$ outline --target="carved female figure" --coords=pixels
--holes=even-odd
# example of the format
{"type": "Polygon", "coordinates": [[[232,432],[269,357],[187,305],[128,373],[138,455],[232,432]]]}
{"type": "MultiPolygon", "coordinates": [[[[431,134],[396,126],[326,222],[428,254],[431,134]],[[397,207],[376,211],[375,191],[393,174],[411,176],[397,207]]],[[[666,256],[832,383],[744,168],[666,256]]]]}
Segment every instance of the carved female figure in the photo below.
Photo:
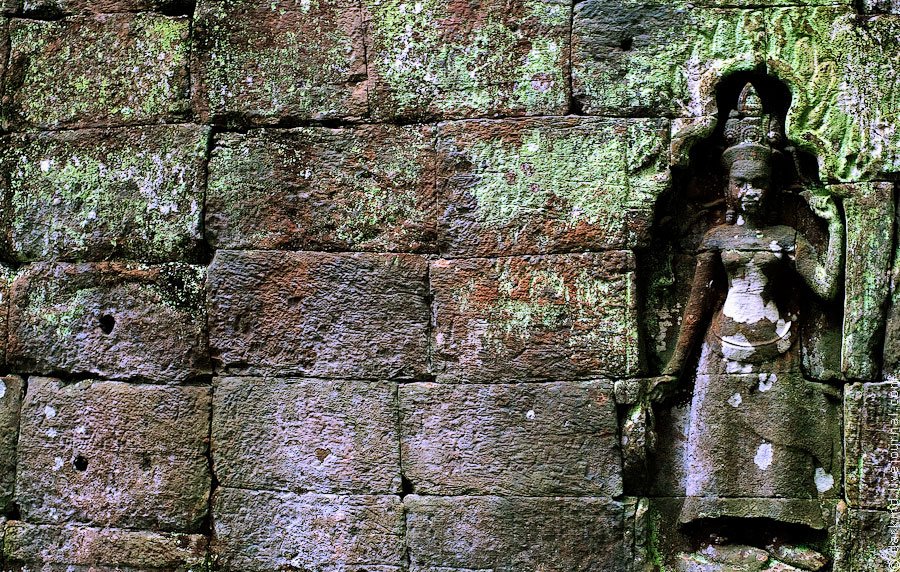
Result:
{"type": "Polygon", "coordinates": [[[799,297],[809,290],[823,299],[833,299],[838,291],[843,259],[843,222],[831,198],[804,194],[813,212],[828,223],[827,247],[821,253],[793,227],[772,223],[777,217],[771,206],[773,160],[783,139],[779,119],[763,114],[761,102],[749,83],[740,94],[737,109],[732,111],[725,127],[726,150],[722,156],[728,173],[726,222],[710,229],[702,239],[692,287],[676,349],[664,372],[670,375],[681,373],[702,337],[691,407],[686,457],[686,500],[679,519],[684,523],[720,517],[763,518],[821,528],[825,526],[817,499],[834,485],[839,459],[838,410],[828,393],[836,391],[826,385],[804,379],[800,366],[799,297]],[[723,289],[714,287],[724,277],[723,289]]]}

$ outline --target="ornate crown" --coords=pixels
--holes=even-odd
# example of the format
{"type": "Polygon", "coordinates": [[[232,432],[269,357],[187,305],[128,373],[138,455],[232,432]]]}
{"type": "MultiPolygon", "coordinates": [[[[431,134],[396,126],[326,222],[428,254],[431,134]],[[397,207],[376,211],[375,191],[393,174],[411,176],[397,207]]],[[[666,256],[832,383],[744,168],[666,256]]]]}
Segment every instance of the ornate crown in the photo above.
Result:
{"type": "Polygon", "coordinates": [[[752,84],[746,83],[739,96],[736,108],[731,111],[724,130],[726,149],[723,154],[723,161],[728,168],[736,160],[748,159],[769,161],[773,152],[784,142],[784,134],[779,119],[775,116],[763,112],[761,100],[752,84]]]}

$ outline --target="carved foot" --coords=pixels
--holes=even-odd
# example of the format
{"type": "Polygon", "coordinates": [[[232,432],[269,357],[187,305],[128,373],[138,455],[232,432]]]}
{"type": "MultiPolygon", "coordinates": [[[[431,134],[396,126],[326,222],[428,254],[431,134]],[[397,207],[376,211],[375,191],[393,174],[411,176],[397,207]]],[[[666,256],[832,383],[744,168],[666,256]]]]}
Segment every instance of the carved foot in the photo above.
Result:
{"type": "Polygon", "coordinates": [[[679,555],[677,572],[815,572],[823,569],[829,560],[817,551],[804,547],[783,545],[777,547],[771,546],[768,551],[754,547],[739,545],[711,545],[693,553],[679,555]]]}

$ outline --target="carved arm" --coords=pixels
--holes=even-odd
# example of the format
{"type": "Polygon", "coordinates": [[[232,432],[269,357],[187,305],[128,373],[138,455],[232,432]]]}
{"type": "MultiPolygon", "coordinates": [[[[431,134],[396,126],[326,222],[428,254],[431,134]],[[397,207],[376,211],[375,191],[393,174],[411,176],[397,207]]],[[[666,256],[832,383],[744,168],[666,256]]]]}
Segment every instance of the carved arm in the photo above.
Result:
{"type": "Polygon", "coordinates": [[[806,238],[798,234],[796,245],[795,261],[796,269],[817,296],[825,300],[832,300],[836,295],[840,285],[839,280],[844,261],[844,225],[833,199],[827,196],[814,196],[804,193],[814,213],[828,222],[828,244],[823,257],[806,238]]]}
{"type": "Polygon", "coordinates": [[[677,375],[681,373],[699,337],[703,335],[711,313],[714,292],[712,288],[718,256],[718,252],[710,251],[703,251],[698,256],[690,294],[685,310],[676,346],[673,354],[663,371],[663,375],[677,375]]]}

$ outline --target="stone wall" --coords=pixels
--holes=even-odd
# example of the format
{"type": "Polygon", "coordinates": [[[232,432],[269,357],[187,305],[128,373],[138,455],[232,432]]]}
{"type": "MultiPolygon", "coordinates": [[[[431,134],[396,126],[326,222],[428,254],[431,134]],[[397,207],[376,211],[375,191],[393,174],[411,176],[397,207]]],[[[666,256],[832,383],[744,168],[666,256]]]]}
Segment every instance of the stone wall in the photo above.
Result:
{"type": "Polygon", "coordinates": [[[678,500],[678,483],[648,499],[624,478],[619,426],[637,387],[658,373],[644,349],[671,350],[681,310],[649,318],[662,328],[646,330],[639,259],[648,248],[657,200],[672,188],[672,172],[687,165],[691,148],[717,124],[716,85],[729,74],[763,71],[785,82],[793,95],[787,126],[790,140],[818,159],[819,174],[845,210],[848,240],[838,378],[847,384],[843,398],[845,465],[838,498],[825,499],[836,571],[893,570],[900,558],[900,297],[894,181],[900,176],[900,5],[895,1],[639,0],[198,0],[4,0],[0,31],[2,86],[2,348],[6,375],[0,384],[0,506],[3,510],[3,571],[301,570],[322,572],[603,571],[653,570],[679,549],[679,533],[665,520],[678,500]]]}

